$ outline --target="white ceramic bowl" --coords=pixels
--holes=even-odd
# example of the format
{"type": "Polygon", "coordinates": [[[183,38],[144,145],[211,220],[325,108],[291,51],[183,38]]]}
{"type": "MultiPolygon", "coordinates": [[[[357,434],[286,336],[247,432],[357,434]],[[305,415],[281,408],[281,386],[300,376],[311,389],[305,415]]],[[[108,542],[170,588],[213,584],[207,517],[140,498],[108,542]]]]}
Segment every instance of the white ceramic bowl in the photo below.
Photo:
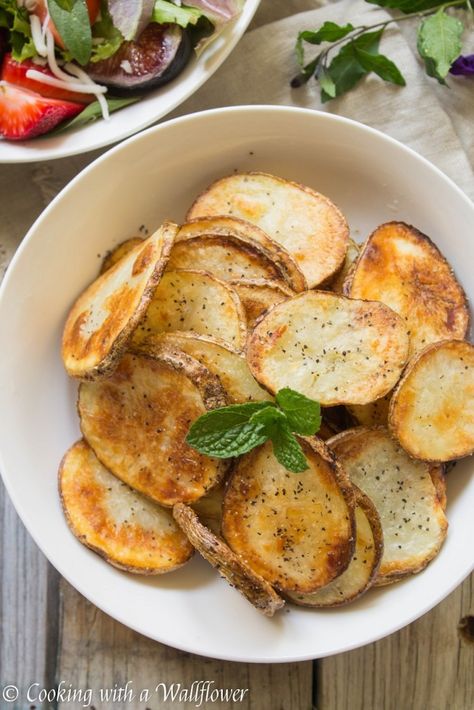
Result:
{"type": "Polygon", "coordinates": [[[182,73],[172,82],[146,95],[140,101],[112,114],[109,121],[98,120],[91,124],[51,137],[46,136],[22,142],[0,140],[0,163],[26,163],[56,159],[92,151],[119,141],[147,127],[170,112],[190,96],[211,77],[224,61],[243,35],[260,4],[260,0],[246,0],[242,13],[237,20],[226,28],[223,32],[203,53],[199,58],[193,58],[182,73]]]}
{"type": "Polygon", "coordinates": [[[238,170],[259,169],[300,181],[329,195],[345,212],[356,237],[363,238],[379,223],[397,218],[409,221],[431,236],[451,262],[465,288],[474,296],[472,277],[474,207],[452,182],[418,155],[380,133],[353,122],[330,115],[281,107],[242,107],[203,112],[160,125],[125,142],[96,161],[71,182],[40,217],[21,246],[7,274],[0,297],[0,436],[1,468],[8,491],[26,527],[54,566],[86,597],[117,620],[154,639],[191,652],[224,659],[260,662],[292,661],[324,656],[357,647],[396,631],[430,609],[458,585],[473,568],[474,511],[473,461],[465,460],[449,474],[448,495],[449,536],[439,555],[422,573],[391,587],[372,591],[355,603],[339,610],[315,611],[292,607],[272,620],[263,617],[232,589],[198,556],[178,572],[155,578],[141,578],[118,571],[83,546],[68,531],[57,495],[56,470],[65,449],[80,435],[75,407],[76,385],[67,379],[60,359],[60,336],[67,310],[81,290],[95,277],[103,253],[145,224],[152,229],[168,216],[180,221],[194,196],[215,178],[238,170]]]}

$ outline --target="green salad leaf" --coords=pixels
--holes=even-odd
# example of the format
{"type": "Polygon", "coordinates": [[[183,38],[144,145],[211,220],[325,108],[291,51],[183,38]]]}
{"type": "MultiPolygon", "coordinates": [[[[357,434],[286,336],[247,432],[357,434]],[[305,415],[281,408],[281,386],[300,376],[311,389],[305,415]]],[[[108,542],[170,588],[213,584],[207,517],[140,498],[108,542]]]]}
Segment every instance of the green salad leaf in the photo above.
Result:
{"type": "Polygon", "coordinates": [[[203,17],[203,13],[198,9],[190,7],[186,7],[185,5],[179,6],[167,0],[156,0],[152,14],[151,21],[161,24],[174,23],[179,25],[185,29],[189,25],[196,25],[200,18],[203,17]]]}
{"type": "MultiPolygon", "coordinates": [[[[72,119],[61,124],[57,128],[52,131],[48,132],[47,137],[55,135],[59,135],[67,131],[72,128],[77,128],[93,122],[98,119],[102,118],[102,111],[98,101],[95,101],[85,107],[84,110],[72,119]]],[[[139,101],[141,97],[123,98],[118,98],[106,97],[109,113],[112,113],[122,108],[139,101]]]]}
{"type": "Polygon", "coordinates": [[[121,33],[114,25],[108,9],[107,0],[101,0],[100,13],[99,17],[92,27],[92,36],[94,40],[91,53],[90,61],[93,63],[108,59],[116,53],[124,41],[124,38],[121,33]]]}
{"type": "Polygon", "coordinates": [[[0,0],[0,27],[6,28],[9,32],[9,41],[11,45],[13,58],[17,61],[22,61],[30,58],[36,55],[36,49],[32,39],[27,9],[18,6],[16,0],[0,0]]]}
{"type": "Polygon", "coordinates": [[[86,65],[91,57],[92,47],[92,35],[87,5],[85,0],[49,0],[48,5],[50,14],[56,28],[72,58],[82,65],[86,65]]]}

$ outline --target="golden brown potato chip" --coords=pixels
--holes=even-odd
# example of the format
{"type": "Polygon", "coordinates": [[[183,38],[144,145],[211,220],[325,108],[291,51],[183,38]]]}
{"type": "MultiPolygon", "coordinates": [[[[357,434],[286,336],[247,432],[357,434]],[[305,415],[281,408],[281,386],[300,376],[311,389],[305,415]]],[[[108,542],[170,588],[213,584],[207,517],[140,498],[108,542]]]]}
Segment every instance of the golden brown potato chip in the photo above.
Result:
{"type": "Polygon", "coordinates": [[[237,461],[226,490],[222,526],[224,537],[230,546],[251,568],[279,590],[305,593],[312,592],[328,583],[344,571],[351,559],[354,547],[354,495],[344,472],[322,441],[315,438],[300,441],[309,465],[303,473],[289,472],[275,459],[270,441],[244,455],[237,461]]]}
{"type": "Polygon", "coordinates": [[[244,349],[247,333],[245,312],[236,291],[226,283],[203,271],[170,271],[164,274],[144,317],[138,327],[134,336],[134,342],[138,343],[151,334],[178,331],[188,331],[208,336],[219,338],[237,350],[244,349]]]}
{"type": "Polygon", "coordinates": [[[274,305],[283,301],[295,295],[296,294],[280,282],[261,279],[242,279],[229,281],[238,294],[244,307],[246,313],[248,329],[252,329],[255,325],[257,320],[263,313],[274,305]]]}
{"type": "Polygon", "coordinates": [[[191,506],[198,516],[200,521],[216,535],[221,536],[221,527],[223,507],[223,502],[225,491],[224,483],[213,489],[203,497],[198,500],[191,506]]]}
{"type": "Polygon", "coordinates": [[[387,429],[380,427],[368,429],[361,427],[343,432],[326,443],[334,452],[353,483],[361,489],[373,502],[381,520],[384,542],[384,552],[377,580],[377,584],[400,578],[420,571],[436,556],[446,536],[448,524],[432,478],[432,466],[425,462],[413,460],[390,435],[387,429]]]}
{"type": "Polygon", "coordinates": [[[233,175],[218,180],[211,185],[195,201],[187,215],[188,219],[213,215],[228,215],[246,220],[258,226],[272,239],[285,247],[296,262],[305,277],[309,288],[314,288],[329,280],[342,266],[347,250],[349,231],[345,218],[336,206],[326,197],[308,187],[265,173],[253,172],[233,175]]]}
{"type": "Polygon", "coordinates": [[[66,370],[70,376],[85,379],[95,379],[109,374],[116,365],[138,323],[144,314],[165,268],[177,229],[176,225],[166,222],[156,233],[130,251],[128,255],[94,281],[77,300],[68,315],[63,333],[62,346],[62,357],[66,370]]]}
{"type": "Polygon", "coordinates": [[[408,338],[404,324],[398,315],[381,303],[352,300],[329,292],[309,291],[274,306],[260,321],[250,335],[247,346],[247,357],[250,369],[254,376],[265,388],[274,393],[284,387],[289,387],[326,406],[347,403],[364,404],[384,396],[398,381],[408,355],[408,338]]]}
{"type": "Polygon", "coordinates": [[[474,345],[460,340],[439,342],[427,347],[410,361],[391,399],[389,415],[389,428],[407,452],[413,457],[431,461],[446,462],[474,453],[474,345]]]}
{"type": "Polygon", "coordinates": [[[405,320],[410,337],[410,355],[432,343],[447,339],[465,337],[469,322],[469,314],[466,296],[448,263],[430,239],[413,227],[401,222],[392,222],[379,226],[365,243],[355,268],[346,281],[344,293],[352,298],[381,301],[390,307],[405,320]]]}
{"type": "Polygon", "coordinates": [[[117,263],[124,257],[134,248],[138,245],[143,243],[144,240],[140,237],[132,237],[120,243],[110,251],[106,255],[103,260],[100,272],[102,274],[117,263]]]}
{"type": "Polygon", "coordinates": [[[158,506],[130,488],[114,476],[102,465],[86,442],[82,440],[75,443],[65,455],[61,463],[59,474],[60,495],[68,525],[79,541],[102,556],[112,565],[130,572],[149,575],[169,572],[184,564],[193,555],[193,548],[174,521],[170,511],[158,506]]]}
{"type": "Polygon", "coordinates": [[[348,411],[356,423],[367,427],[378,426],[387,426],[389,406],[392,392],[389,392],[388,394],[381,398],[364,405],[345,405],[348,411]]]}
{"type": "MultiPolygon", "coordinates": [[[[287,282],[288,286],[296,292],[300,292],[307,289],[306,280],[296,262],[286,249],[276,240],[271,239],[264,231],[254,224],[244,220],[224,215],[214,215],[190,220],[180,227],[176,242],[180,244],[200,237],[204,237],[211,242],[214,238],[218,244],[224,238],[231,238],[236,245],[247,246],[253,254],[257,252],[264,259],[264,263],[276,270],[276,276],[268,278],[281,278],[287,282]]],[[[250,278],[250,274],[241,276],[250,278]]],[[[241,278],[237,274],[234,278],[241,278]]],[[[207,267],[202,268],[209,271],[207,267]]],[[[199,268],[195,266],[191,268],[199,268]]]]}
{"type": "Polygon", "coordinates": [[[331,607],[344,605],[358,598],[372,586],[376,578],[383,554],[383,534],[379,516],[371,500],[354,486],[356,501],[355,515],[356,523],[356,541],[355,550],[351,562],[345,571],[326,586],[310,594],[290,593],[286,595],[288,599],[299,605],[313,607],[331,607]]]}
{"type": "Polygon", "coordinates": [[[147,354],[159,353],[163,350],[174,349],[186,353],[200,362],[214,374],[218,376],[227,395],[232,403],[243,403],[249,401],[257,401],[272,400],[271,395],[259,385],[250,372],[245,356],[222,341],[205,336],[187,332],[173,332],[151,335],[135,347],[147,354]]]}
{"type": "Polygon", "coordinates": [[[271,617],[279,609],[284,606],[284,600],[280,598],[268,582],[257,574],[240,558],[232,551],[224,541],[201,523],[197,514],[189,507],[183,504],[176,504],[173,509],[174,518],[187,536],[190,542],[207,561],[217,569],[220,575],[228,581],[230,585],[236,589],[255,607],[265,615],[271,617]]]}
{"type": "MultiPolygon", "coordinates": [[[[343,264],[335,278],[331,283],[331,290],[336,293],[343,294],[343,288],[345,280],[352,272],[362,247],[353,240],[349,238],[347,253],[343,264]]],[[[375,298],[370,300],[376,300],[375,298]]]]}
{"type": "Polygon", "coordinates": [[[83,383],[79,391],[78,408],[83,435],[99,459],[111,472],[133,488],[163,505],[170,506],[177,502],[194,502],[218,483],[227,467],[227,463],[203,456],[186,444],[185,438],[192,422],[208,410],[226,405],[226,398],[219,380],[198,362],[183,353],[179,355],[172,351],[153,358],[126,353],[111,377],[99,382],[83,383]]]}

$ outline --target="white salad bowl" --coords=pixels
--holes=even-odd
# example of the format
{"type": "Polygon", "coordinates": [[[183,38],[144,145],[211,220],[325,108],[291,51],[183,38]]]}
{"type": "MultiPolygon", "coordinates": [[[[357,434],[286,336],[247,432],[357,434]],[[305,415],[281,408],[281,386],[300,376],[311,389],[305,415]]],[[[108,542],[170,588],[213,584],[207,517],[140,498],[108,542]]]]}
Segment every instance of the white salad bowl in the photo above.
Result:
{"type": "Polygon", "coordinates": [[[263,617],[198,556],[177,572],[152,578],[139,577],[116,570],[72,536],[63,517],[57,489],[57,468],[64,451],[80,436],[75,403],[77,385],[66,377],[60,357],[60,337],[66,314],[76,297],[96,275],[104,252],[145,225],[153,230],[165,217],[180,221],[195,196],[214,179],[237,170],[262,170],[307,184],[331,197],[347,215],[354,237],[362,239],[381,222],[402,218],[429,234],[450,261],[470,297],[474,298],[472,275],[474,206],[446,176],[417,154],[383,134],[349,120],[312,111],[281,107],[238,107],[195,114],[160,125],[134,137],[100,157],[63,190],[32,227],[9,268],[0,295],[0,441],[1,467],[6,487],[23,522],[43,552],[64,577],[88,599],[117,620],[158,641],[197,654],[236,661],[269,662],[295,661],[330,655],[367,644],[399,629],[434,607],[473,570],[474,508],[473,459],[462,460],[448,475],[448,537],[438,557],[422,572],[391,587],[373,590],[347,607],[330,610],[315,610],[293,607],[271,619],[263,617]]]}
{"type": "Polygon", "coordinates": [[[241,13],[205,50],[199,57],[193,57],[187,66],[172,82],[146,94],[136,103],[130,105],[112,114],[109,120],[97,120],[90,124],[53,136],[44,136],[26,141],[7,141],[0,138],[0,163],[28,163],[62,158],[95,150],[117,142],[149,126],[170,112],[193,94],[214,74],[236,45],[246,30],[260,4],[260,0],[246,0],[241,13]]]}

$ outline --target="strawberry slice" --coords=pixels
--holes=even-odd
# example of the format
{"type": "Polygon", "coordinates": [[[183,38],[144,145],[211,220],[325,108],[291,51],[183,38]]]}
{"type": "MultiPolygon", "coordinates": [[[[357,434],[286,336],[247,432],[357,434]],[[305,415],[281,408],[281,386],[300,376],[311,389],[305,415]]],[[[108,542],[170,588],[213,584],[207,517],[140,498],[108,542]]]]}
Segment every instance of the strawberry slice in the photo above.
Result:
{"type": "Polygon", "coordinates": [[[26,75],[29,69],[33,69],[50,77],[54,76],[48,68],[37,65],[29,60],[18,62],[13,59],[11,53],[7,53],[4,58],[1,70],[0,79],[4,81],[40,94],[45,97],[87,104],[95,100],[95,96],[91,94],[83,94],[54,87],[33,79],[29,79],[26,75]]]}
{"type": "Polygon", "coordinates": [[[22,140],[32,138],[48,132],[65,120],[73,117],[84,109],[85,105],[43,97],[38,94],[4,83],[0,81],[0,135],[9,140],[22,140]]]}

